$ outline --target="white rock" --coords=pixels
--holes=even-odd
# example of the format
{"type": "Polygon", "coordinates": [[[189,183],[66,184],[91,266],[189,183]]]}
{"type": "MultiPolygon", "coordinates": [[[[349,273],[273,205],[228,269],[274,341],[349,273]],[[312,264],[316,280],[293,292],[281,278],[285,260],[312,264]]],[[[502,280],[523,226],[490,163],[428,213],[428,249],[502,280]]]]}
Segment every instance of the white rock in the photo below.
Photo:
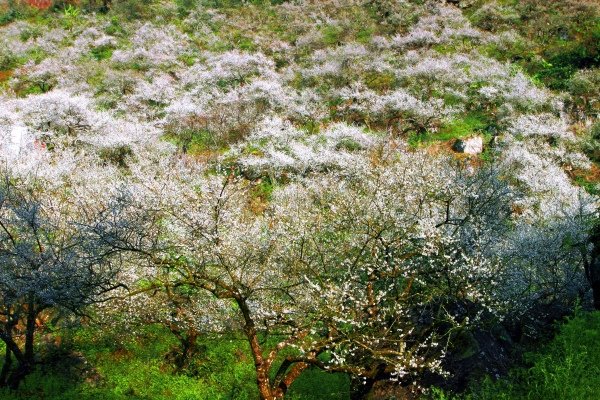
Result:
{"type": "Polygon", "coordinates": [[[470,138],[466,139],[459,139],[454,143],[453,147],[454,151],[461,153],[470,154],[478,154],[482,153],[483,149],[483,138],[480,136],[470,138]]]}

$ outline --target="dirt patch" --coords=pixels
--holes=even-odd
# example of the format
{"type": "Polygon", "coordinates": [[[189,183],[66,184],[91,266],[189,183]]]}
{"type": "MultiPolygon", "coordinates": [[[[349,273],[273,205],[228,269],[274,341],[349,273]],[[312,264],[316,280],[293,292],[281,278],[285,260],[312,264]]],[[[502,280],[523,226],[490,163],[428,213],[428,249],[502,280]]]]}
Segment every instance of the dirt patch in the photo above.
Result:
{"type": "Polygon", "coordinates": [[[128,350],[123,348],[119,348],[111,353],[110,356],[113,360],[118,361],[119,361],[131,358],[133,354],[132,352],[128,350]]]}
{"type": "Polygon", "coordinates": [[[12,76],[13,72],[12,70],[7,70],[9,71],[0,71],[0,82],[4,82],[8,80],[12,76]]]}

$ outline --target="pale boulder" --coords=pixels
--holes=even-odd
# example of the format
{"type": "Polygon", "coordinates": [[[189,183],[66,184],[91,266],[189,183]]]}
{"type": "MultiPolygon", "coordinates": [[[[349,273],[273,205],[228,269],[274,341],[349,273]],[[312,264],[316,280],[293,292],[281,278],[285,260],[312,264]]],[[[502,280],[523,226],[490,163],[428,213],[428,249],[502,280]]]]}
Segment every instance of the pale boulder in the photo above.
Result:
{"type": "Polygon", "coordinates": [[[483,139],[480,135],[466,139],[459,139],[455,142],[453,146],[453,150],[460,153],[471,154],[478,154],[482,153],[483,149],[483,139]]]}

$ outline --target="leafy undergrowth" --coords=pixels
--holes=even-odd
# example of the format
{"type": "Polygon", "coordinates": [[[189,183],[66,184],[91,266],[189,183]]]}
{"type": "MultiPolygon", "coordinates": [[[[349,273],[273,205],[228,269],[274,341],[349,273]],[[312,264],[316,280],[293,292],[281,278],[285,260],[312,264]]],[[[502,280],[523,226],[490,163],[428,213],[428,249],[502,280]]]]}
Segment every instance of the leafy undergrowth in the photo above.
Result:
{"type": "MultiPolygon", "coordinates": [[[[140,333],[121,341],[96,329],[86,328],[77,332],[69,345],[81,351],[76,352],[84,361],[75,368],[70,369],[42,366],[25,380],[18,392],[0,390],[0,400],[30,399],[63,400],[96,399],[100,400],[133,399],[173,399],[180,400],[203,399],[254,399],[258,397],[251,356],[243,340],[220,338],[208,338],[200,341],[199,346],[202,350],[194,362],[195,377],[182,374],[173,374],[164,357],[175,344],[174,337],[165,330],[155,326],[148,326],[140,333]]],[[[293,384],[286,398],[295,400],[308,399],[349,399],[349,380],[347,376],[340,374],[330,374],[317,370],[308,370],[293,384]]],[[[57,365],[65,365],[64,360],[57,365]]]]}
{"type": "Polygon", "coordinates": [[[597,399],[600,391],[600,317],[600,312],[582,313],[572,318],[562,326],[559,333],[550,343],[533,353],[528,353],[523,357],[527,367],[515,368],[506,379],[501,379],[495,382],[489,378],[465,396],[458,397],[438,392],[433,397],[437,399],[495,400],[499,399],[510,400],[532,400],[543,399],[586,400],[597,399]]]}

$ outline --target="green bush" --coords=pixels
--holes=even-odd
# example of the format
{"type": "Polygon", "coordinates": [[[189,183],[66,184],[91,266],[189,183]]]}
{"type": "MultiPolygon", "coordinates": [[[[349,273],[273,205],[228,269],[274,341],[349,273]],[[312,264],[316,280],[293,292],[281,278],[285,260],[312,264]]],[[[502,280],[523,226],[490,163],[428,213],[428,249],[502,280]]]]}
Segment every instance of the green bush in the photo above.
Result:
{"type": "Polygon", "coordinates": [[[152,17],[153,13],[152,6],[155,2],[155,0],[113,0],[111,10],[113,14],[121,15],[128,20],[135,19],[148,19],[152,17]]]}
{"type": "Polygon", "coordinates": [[[114,50],[114,47],[110,45],[104,45],[96,47],[95,47],[91,49],[90,53],[92,57],[98,61],[99,61],[111,58],[112,55],[114,50]]]}
{"type": "Polygon", "coordinates": [[[237,7],[249,4],[258,5],[276,5],[285,3],[288,0],[200,0],[200,4],[207,7],[224,8],[233,7],[237,7]]]}
{"type": "Polygon", "coordinates": [[[19,17],[19,13],[15,9],[11,8],[9,8],[5,10],[0,10],[0,26],[2,26],[14,21],[15,20],[19,17]]]}
{"type": "Polygon", "coordinates": [[[7,49],[0,47],[0,71],[6,71],[10,70],[14,68],[18,65],[18,58],[7,49]]]}
{"type": "Polygon", "coordinates": [[[130,146],[126,145],[119,145],[121,146],[110,147],[104,148],[99,151],[99,156],[101,160],[107,163],[112,164],[121,168],[126,168],[128,159],[133,156],[133,151],[130,146]]]}
{"type": "Polygon", "coordinates": [[[532,400],[550,399],[563,400],[586,400],[597,399],[600,387],[600,328],[600,311],[599,312],[582,313],[571,319],[561,327],[559,334],[547,345],[537,352],[527,354],[524,359],[531,367],[524,367],[513,370],[508,378],[494,382],[489,378],[478,387],[472,390],[465,398],[471,400],[521,399],[532,400]]]}
{"type": "Polygon", "coordinates": [[[334,45],[338,44],[341,40],[345,30],[341,27],[336,25],[326,25],[323,29],[322,27],[323,40],[326,45],[334,45]]]}
{"type": "Polygon", "coordinates": [[[589,130],[589,132],[586,136],[582,141],[582,149],[588,157],[592,160],[596,162],[600,162],[600,122],[596,122],[589,130]]]}

